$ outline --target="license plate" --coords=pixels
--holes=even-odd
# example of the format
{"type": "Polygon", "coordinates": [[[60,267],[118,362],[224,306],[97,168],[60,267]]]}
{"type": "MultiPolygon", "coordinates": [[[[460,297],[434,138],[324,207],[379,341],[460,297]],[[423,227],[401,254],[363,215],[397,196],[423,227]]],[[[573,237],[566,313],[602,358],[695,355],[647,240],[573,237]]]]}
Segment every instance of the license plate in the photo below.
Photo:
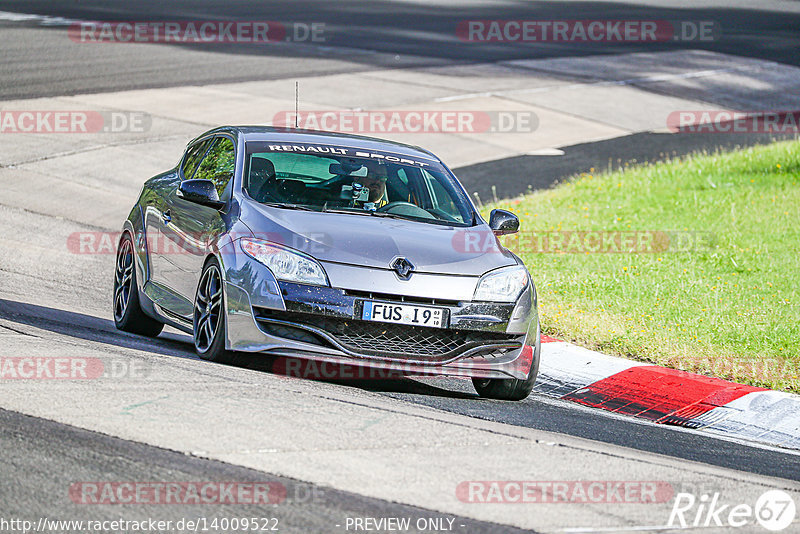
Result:
{"type": "Polygon", "coordinates": [[[422,306],[380,302],[366,301],[363,303],[362,316],[363,320],[391,323],[431,327],[445,327],[445,309],[422,306]]]}

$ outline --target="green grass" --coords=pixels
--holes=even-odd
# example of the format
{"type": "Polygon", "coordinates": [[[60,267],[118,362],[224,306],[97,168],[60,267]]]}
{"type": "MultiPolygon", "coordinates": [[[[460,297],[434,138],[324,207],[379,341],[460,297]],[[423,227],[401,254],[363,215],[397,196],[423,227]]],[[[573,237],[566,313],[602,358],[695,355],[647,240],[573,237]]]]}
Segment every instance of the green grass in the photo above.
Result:
{"type": "Polygon", "coordinates": [[[493,206],[508,209],[520,215],[522,232],[503,241],[524,259],[537,285],[543,332],[590,348],[656,364],[770,388],[800,392],[800,216],[800,142],[785,142],[721,154],[702,154],[675,161],[639,166],[600,175],[584,174],[554,188],[484,207],[485,217],[493,206]],[[647,244],[633,253],[588,252],[580,241],[570,241],[568,231],[600,231],[608,238],[635,231],[646,238],[655,235],[652,252],[643,252],[647,244]],[[558,251],[540,239],[557,235],[549,232],[561,232],[565,239],[558,251]],[[692,238],[694,246],[688,248],[674,238],[692,238]]]}

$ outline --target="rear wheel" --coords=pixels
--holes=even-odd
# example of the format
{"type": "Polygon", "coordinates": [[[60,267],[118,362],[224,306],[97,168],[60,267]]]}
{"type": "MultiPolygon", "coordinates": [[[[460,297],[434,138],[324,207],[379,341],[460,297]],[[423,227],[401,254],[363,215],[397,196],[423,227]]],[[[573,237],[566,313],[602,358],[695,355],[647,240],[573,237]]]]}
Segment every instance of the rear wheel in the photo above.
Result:
{"type": "Polygon", "coordinates": [[[535,383],[538,371],[540,344],[538,338],[532,350],[534,350],[531,371],[526,379],[496,379],[472,378],[473,384],[478,394],[482,397],[500,400],[518,401],[527,398],[531,392],[535,383]]]}
{"type": "Polygon", "coordinates": [[[218,261],[212,258],[204,267],[196,293],[194,311],[194,335],[193,335],[196,352],[203,359],[220,363],[233,363],[233,354],[225,349],[226,326],[225,321],[223,289],[222,277],[218,261]]]}
{"type": "Polygon", "coordinates": [[[130,235],[126,233],[120,242],[116,260],[113,293],[113,310],[115,325],[117,329],[128,332],[156,338],[163,328],[163,324],[148,316],[143,312],[140,305],[134,260],[134,252],[133,245],[130,235]]]}

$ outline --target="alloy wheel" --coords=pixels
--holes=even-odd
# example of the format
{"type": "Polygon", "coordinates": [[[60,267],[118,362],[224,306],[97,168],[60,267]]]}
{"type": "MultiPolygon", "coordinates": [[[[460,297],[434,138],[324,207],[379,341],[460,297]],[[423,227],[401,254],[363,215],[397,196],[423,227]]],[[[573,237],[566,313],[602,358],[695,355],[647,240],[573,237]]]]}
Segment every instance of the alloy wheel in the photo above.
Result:
{"type": "Polygon", "coordinates": [[[128,307],[129,302],[132,289],[133,275],[133,255],[131,243],[129,239],[125,239],[121,244],[118,253],[115,271],[114,294],[114,315],[117,322],[122,321],[128,307]]]}
{"type": "Polygon", "coordinates": [[[194,338],[197,349],[202,352],[208,351],[215,339],[219,328],[222,305],[222,288],[220,270],[214,265],[210,265],[204,272],[197,290],[194,313],[194,338]]]}

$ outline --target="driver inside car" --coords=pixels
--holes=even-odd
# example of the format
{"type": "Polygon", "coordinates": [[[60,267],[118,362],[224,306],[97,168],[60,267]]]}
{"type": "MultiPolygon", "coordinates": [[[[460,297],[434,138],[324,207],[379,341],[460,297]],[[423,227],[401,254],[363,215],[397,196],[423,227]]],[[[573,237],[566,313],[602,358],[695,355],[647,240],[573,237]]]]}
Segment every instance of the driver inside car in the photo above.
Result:
{"type": "Polygon", "coordinates": [[[375,161],[367,161],[364,166],[367,170],[366,175],[355,177],[354,183],[358,183],[369,190],[369,196],[365,204],[373,204],[372,209],[378,209],[388,204],[386,192],[386,183],[388,179],[388,173],[386,165],[380,163],[375,161]]]}

